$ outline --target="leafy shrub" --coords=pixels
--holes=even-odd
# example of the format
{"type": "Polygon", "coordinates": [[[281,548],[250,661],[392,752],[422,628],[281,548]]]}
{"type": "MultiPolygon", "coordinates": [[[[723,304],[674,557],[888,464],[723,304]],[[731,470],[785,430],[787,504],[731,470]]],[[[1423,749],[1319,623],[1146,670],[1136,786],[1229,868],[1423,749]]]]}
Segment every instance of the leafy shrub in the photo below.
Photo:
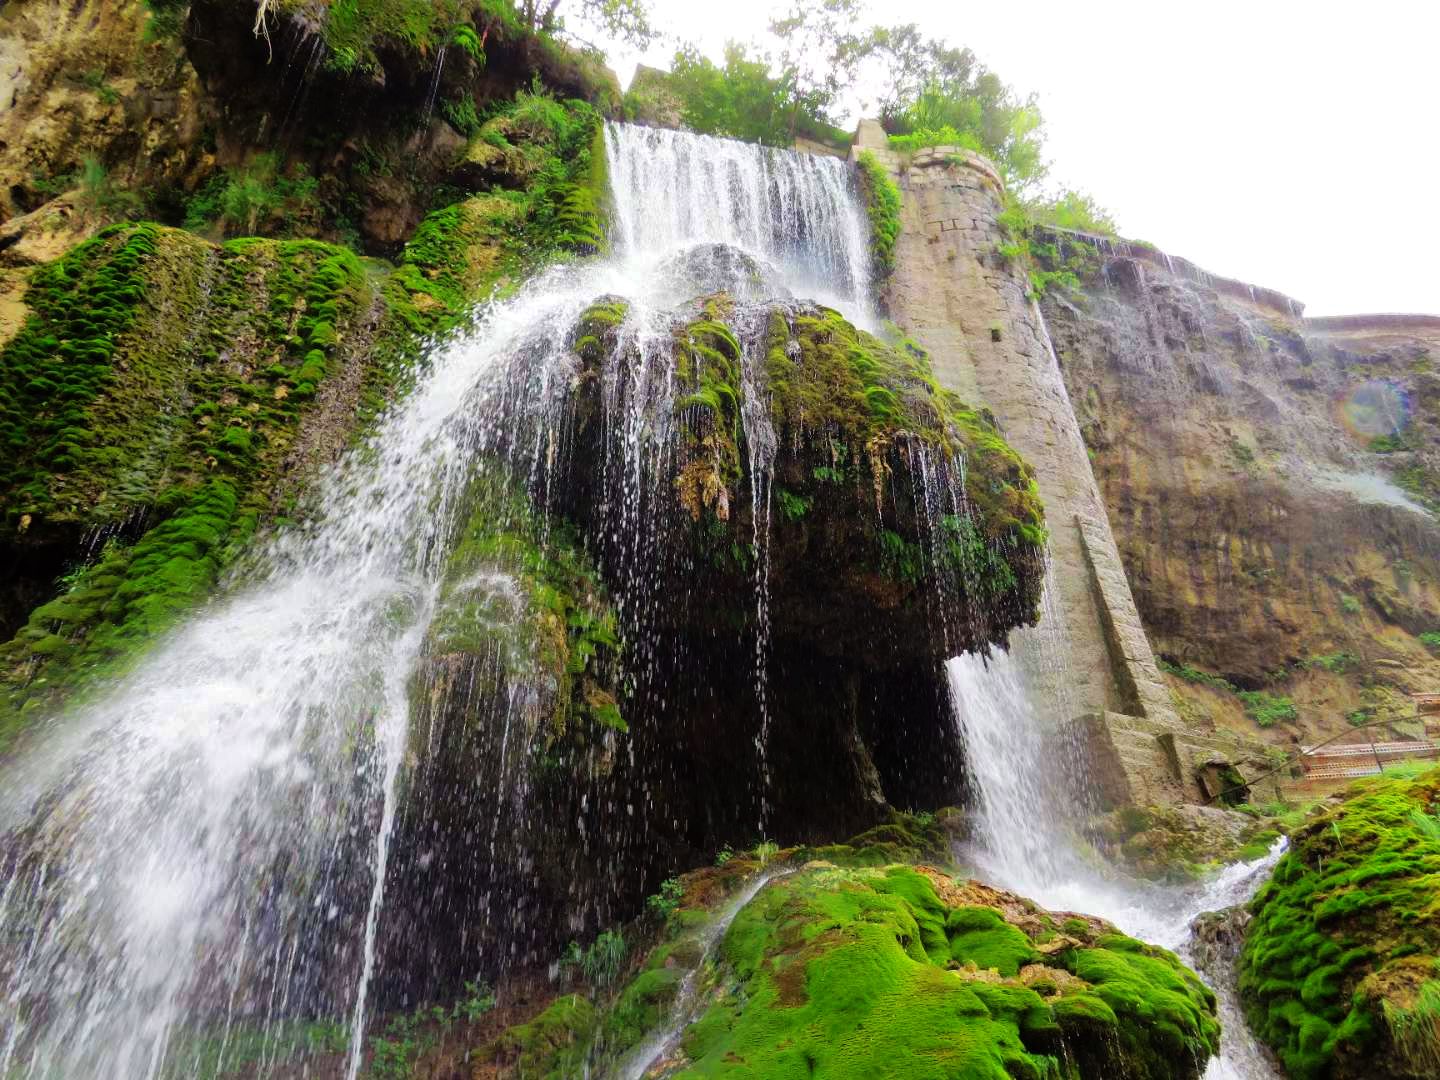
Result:
{"type": "Polygon", "coordinates": [[[1350,594],[1340,593],[1339,605],[1342,611],[1347,614],[1355,614],[1360,612],[1362,606],[1359,600],[1350,594]]]}
{"type": "Polygon", "coordinates": [[[1307,662],[1311,668],[1320,668],[1335,674],[1343,674],[1361,664],[1360,658],[1344,650],[1335,653],[1313,657],[1307,662]]]}
{"type": "Polygon", "coordinates": [[[482,121],[476,109],[473,99],[467,95],[456,101],[443,101],[440,107],[443,117],[457,132],[471,138],[481,131],[482,121]]]}
{"type": "Polygon", "coordinates": [[[1419,640],[1429,651],[1440,653],[1440,631],[1427,631],[1419,634],[1419,640]]]}
{"type": "Polygon", "coordinates": [[[1185,664],[1178,664],[1162,657],[1157,659],[1157,664],[1160,669],[1192,683],[1210,686],[1216,689],[1232,692],[1236,689],[1233,684],[1220,676],[1200,670],[1185,664]]]}
{"type": "Polygon", "coordinates": [[[1264,691],[1240,691],[1236,694],[1245,704],[1247,714],[1262,728],[1269,728],[1280,722],[1290,722],[1297,719],[1297,709],[1289,696],[1273,695],[1264,691]]]}
{"type": "Polygon", "coordinates": [[[653,912],[667,919],[677,911],[684,894],[684,887],[678,878],[671,877],[662,882],[659,892],[647,898],[647,907],[653,912]]]}
{"type": "Polygon", "coordinates": [[[600,934],[582,956],[580,966],[587,981],[597,988],[610,985],[620,972],[627,949],[623,934],[617,930],[607,930],[600,934]]]}

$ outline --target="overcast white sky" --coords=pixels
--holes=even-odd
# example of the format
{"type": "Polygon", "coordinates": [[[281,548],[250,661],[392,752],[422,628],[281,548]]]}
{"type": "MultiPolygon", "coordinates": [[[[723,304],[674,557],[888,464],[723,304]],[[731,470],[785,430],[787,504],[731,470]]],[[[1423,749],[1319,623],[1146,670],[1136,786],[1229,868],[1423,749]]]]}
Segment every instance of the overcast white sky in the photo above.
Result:
{"type": "MultiPolygon", "coordinates": [[[[1278,289],[1305,303],[1308,315],[1405,311],[1440,313],[1440,0],[1248,0],[1202,0],[1192,3],[1089,0],[966,3],[961,0],[870,0],[873,23],[918,22],[928,34],[968,47],[1020,93],[1036,92],[1045,116],[1053,179],[1088,191],[1115,214],[1125,235],[1147,240],[1223,275],[1278,289]]],[[[777,4],[751,0],[652,0],[657,25],[719,58],[726,39],[758,39],[777,4]]],[[[674,50],[674,38],[651,49],[644,61],[664,68],[674,50]]],[[[610,61],[627,85],[637,56],[614,51],[610,61]]]]}

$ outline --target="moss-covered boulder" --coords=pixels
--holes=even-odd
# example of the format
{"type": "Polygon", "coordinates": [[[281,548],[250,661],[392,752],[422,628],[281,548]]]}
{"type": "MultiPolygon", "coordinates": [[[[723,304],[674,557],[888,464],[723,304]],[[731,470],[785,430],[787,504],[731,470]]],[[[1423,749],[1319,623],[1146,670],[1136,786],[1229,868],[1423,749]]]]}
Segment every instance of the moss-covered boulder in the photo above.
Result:
{"type": "Polygon", "coordinates": [[[1416,777],[1378,777],[1355,783],[1343,802],[1313,817],[1291,835],[1291,850],[1278,862],[1272,878],[1255,897],[1240,965],[1240,988],[1251,1027],[1277,1051],[1289,1074],[1297,1080],[1434,1077],[1440,1067],[1440,768],[1416,777]]]}
{"type": "Polygon", "coordinates": [[[554,1024],[533,1023],[509,1031],[479,1055],[503,1076],[564,1075],[563,1068],[658,1056],[646,1076],[712,1076],[953,1078],[1196,1078],[1219,1045],[1214,996],[1174,955],[1121,934],[1102,919],[1044,910],[1023,898],[919,864],[843,868],[819,861],[762,868],[751,857],[736,857],[723,868],[688,875],[663,939],[636,964],[633,977],[619,991],[598,997],[600,1008],[577,1028],[557,1020],[576,1015],[568,997],[556,1000],[554,1024]],[[674,1042],[637,1045],[679,1017],[690,1021],[674,1042]],[[722,940],[707,947],[706,928],[734,914],[722,940]],[[769,882],[733,913],[762,871],[769,882]],[[519,1068],[521,1046],[531,1053],[534,1073],[519,1068]],[[562,1039],[543,1037],[564,1028],[562,1039]]]}
{"type": "MultiPolygon", "coordinates": [[[[595,304],[580,320],[573,339],[581,361],[578,442],[600,460],[619,421],[612,410],[669,409],[653,425],[670,429],[675,447],[667,460],[674,544],[683,545],[674,567],[693,588],[697,579],[716,600],[698,612],[718,619],[734,612],[721,598],[742,595],[763,556],[775,635],[803,636],[815,649],[881,669],[900,656],[937,658],[1007,640],[1009,629],[1035,620],[1044,538],[1043,512],[1029,466],[1008,446],[985,414],[970,409],[935,382],[925,351],[909,340],[889,344],[856,328],[835,311],[800,302],[746,304],[723,292],[704,299],[671,329],[668,363],[674,371],[668,403],[658,403],[653,388],[625,387],[624,371],[654,366],[649,345],[621,332],[629,309],[619,298],[595,304]],[[621,383],[618,403],[598,391],[621,383]]],[[[592,520],[619,497],[600,480],[582,486],[563,508],[579,521],[592,520]]]]}
{"type": "MultiPolygon", "coordinates": [[[[718,292],[665,311],[609,296],[590,303],[568,331],[568,356],[547,333],[527,349],[495,398],[507,412],[491,425],[493,454],[526,478],[537,515],[569,525],[613,598],[627,655],[624,712],[632,750],[572,781],[586,796],[586,829],[624,847],[605,855],[630,873],[579,874],[569,893],[587,892],[596,909],[627,913],[666,875],[761,834],[788,844],[817,842],[884,823],[891,806],[920,810],[953,803],[964,768],[942,672],[943,660],[957,652],[1005,641],[1011,629],[1035,619],[1045,527],[1031,472],[986,418],[935,384],[925,352],[911,341],[885,342],[858,329],[834,311],[795,300],[743,300],[718,292]],[[637,790],[645,792],[647,833],[640,843],[631,827],[637,790]]],[[[745,289],[764,290],[764,267],[707,247],[688,266],[693,275],[739,279],[745,289]]]]}
{"type": "Polygon", "coordinates": [[[1091,820],[1085,833],[1107,859],[1139,878],[1177,884],[1195,881],[1227,863],[1257,859],[1265,855],[1271,845],[1280,835],[1275,819],[1209,806],[1182,805],[1164,806],[1124,806],[1091,820]]]}
{"type": "Polygon", "coordinates": [[[0,747],[29,716],[50,706],[81,681],[144,644],[213,587],[221,570],[243,548],[260,520],[295,500],[298,478],[313,473],[353,429],[360,400],[381,381],[372,355],[374,291],[363,264],[348,250],[312,241],[239,240],[218,246],[176,229],[137,223],[112,227],[35,272],[26,296],[29,318],[0,355],[0,518],[0,548],[12,568],[0,616],[0,747]]]}
{"type": "Polygon", "coordinates": [[[1128,938],[1100,920],[1046,913],[1020,898],[973,883],[960,883],[926,866],[852,870],[813,866],[775,881],[738,915],[725,940],[721,957],[732,976],[684,1041],[690,1064],[675,1075],[854,1076],[1039,1078],[1066,1074],[1087,1077],[1185,1078],[1198,1076],[1219,1042],[1213,995],[1171,954],[1128,938]]]}

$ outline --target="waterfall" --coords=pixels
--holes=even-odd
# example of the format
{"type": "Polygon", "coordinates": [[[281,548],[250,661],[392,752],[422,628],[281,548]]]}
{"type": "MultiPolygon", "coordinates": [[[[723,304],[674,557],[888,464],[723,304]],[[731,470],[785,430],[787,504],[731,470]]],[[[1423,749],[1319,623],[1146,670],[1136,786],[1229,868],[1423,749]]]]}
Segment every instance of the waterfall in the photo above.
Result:
{"type": "MultiPolygon", "coordinates": [[[[154,649],[128,676],[55,721],[26,757],[9,765],[0,869],[0,1075],[89,1080],[193,1075],[203,1053],[221,1061],[242,1025],[278,1033],[293,1018],[328,1018],[349,1027],[348,1077],[360,1071],[377,958],[377,926],[387,902],[387,859],[411,770],[413,681],[442,592],[443,570],[481,461],[499,460],[541,492],[564,466],[563,399],[574,368],[570,328],[596,298],[623,294],[631,303],[621,334],[628,363],[606,371],[606,490],[614,493],[613,528],[628,539],[616,592],[634,622],[667,602],[653,588],[661,543],[655,482],[673,448],[664,420],[673,391],[669,349],[676,305],[726,284],[815,297],[869,322],[868,231],[848,163],[672,132],[613,125],[606,130],[612,177],[614,255],[547,270],[514,298],[479,309],[471,328],[435,348],[418,370],[415,389],[383,417],[373,435],[325,476],[311,520],[269,541],[255,570],[154,649]],[[683,262],[686,253],[707,243],[741,253],[767,271],[736,278],[732,258],[714,252],[683,262]]],[[[477,783],[472,811],[497,823],[525,813],[523,767],[506,763],[524,752],[526,694],[500,704],[494,791],[477,783]]],[[[766,455],[775,451],[758,413],[748,417],[757,549],[763,553],[769,518],[766,455]]],[[[766,623],[763,560],[756,572],[758,622],[766,623]]],[[[501,570],[475,585],[504,590],[501,570]]],[[[626,662],[645,665],[645,641],[626,662]]]]}
{"type": "MultiPolygon", "coordinates": [[[[1284,849],[1282,840],[1261,860],[1229,866],[1205,885],[1187,888],[1154,886],[1121,880],[1082,857],[1075,832],[1066,825],[1089,812],[1075,801],[1087,784],[1054,736],[1055,721],[1072,715],[1072,708],[1054,689],[1062,685],[1068,650],[1063,624],[1054,605],[1056,590],[1049,564],[1039,624],[1012,632],[1008,650],[997,650],[989,656],[966,654],[948,661],[946,670],[953,710],[976,797],[976,836],[971,856],[983,876],[992,883],[1016,891],[1053,910],[1083,912],[1107,918],[1130,935],[1177,952],[1194,967],[1189,928],[1199,914],[1244,903],[1259,888],[1284,849]],[[1062,716],[1046,718],[1036,703],[1054,701],[1062,716]]],[[[1233,985],[1202,972],[1217,994],[1222,1020],[1222,1048],[1206,1069],[1205,1080],[1278,1080],[1278,1073],[1245,1027],[1233,985]]]]}

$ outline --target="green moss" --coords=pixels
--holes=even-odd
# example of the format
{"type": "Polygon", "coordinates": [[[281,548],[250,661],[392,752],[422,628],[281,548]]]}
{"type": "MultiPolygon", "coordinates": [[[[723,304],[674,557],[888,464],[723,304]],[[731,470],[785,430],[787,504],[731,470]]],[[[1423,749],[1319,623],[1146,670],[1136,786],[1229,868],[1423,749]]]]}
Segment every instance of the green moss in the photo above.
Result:
{"type": "Polygon", "coordinates": [[[543,684],[553,689],[554,706],[545,736],[551,746],[568,734],[586,735],[588,728],[628,731],[614,691],[621,647],[616,616],[594,566],[564,529],[538,519],[524,498],[505,487],[481,482],[472,494],[474,506],[449,559],[430,639],[430,651],[436,655],[499,656],[503,676],[543,684]]]}
{"type": "Polygon", "coordinates": [[[1343,805],[1313,817],[1291,834],[1291,847],[1251,905],[1254,915],[1241,957],[1240,988],[1251,1026],[1276,1049],[1290,1074],[1300,1080],[1330,1076],[1337,1054],[1354,1061],[1372,1060],[1393,1052],[1397,1038],[1386,1017],[1397,1009],[1406,1009],[1428,974],[1430,958],[1440,954],[1440,840],[1421,821],[1440,803],[1440,769],[1412,778],[1380,777],[1357,783],[1343,805]]]}
{"type": "Polygon", "coordinates": [[[1030,469],[1002,439],[989,418],[969,408],[936,381],[925,350],[907,339],[893,346],[852,326],[833,310],[819,308],[810,313],[771,313],[766,350],[766,367],[776,428],[830,433],[851,451],[849,458],[856,461],[859,450],[882,440],[914,435],[948,452],[964,453],[967,463],[966,495],[978,512],[988,539],[1008,538],[1026,546],[1044,543],[1043,512],[1030,469]]]}
{"type": "Polygon", "coordinates": [[[1294,703],[1288,696],[1276,695],[1263,691],[1237,691],[1237,695],[1245,705],[1246,712],[1260,727],[1267,728],[1281,722],[1294,722],[1297,718],[1297,712],[1294,703]]]}
{"type": "MultiPolygon", "coordinates": [[[[36,609],[13,640],[0,646],[0,746],[9,742],[30,720],[85,684],[122,669],[209,591],[255,530],[269,504],[308,404],[298,389],[327,378],[335,352],[369,305],[370,294],[361,265],[352,252],[316,242],[237,240],[218,248],[178,230],[146,225],[110,229],[49,268],[45,312],[90,303],[98,271],[142,238],[145,255],[136,261],[137,294],[163,293],[166,302],[136,302],[126,330],[110,337],[114,362],[66,420],[70,450],[63,468],[41,455],[32,458],[29,482],[7,493],[7,517],[24,542],[26,532],[68,528],[104,530],[144,509],[154,524],[131,543],[116,540],[103,547],[100,557],[69,577],[63,594],[36,609]]],[[[65,338],[56,339],[55,354],[63,362],[65,338]]]]}
{"type": "Polygon", "coordinates": [[[820,866],[775,880],[737,915],[722,945],[722,962],[729,975],[685,1039],[689,1063],[677,1076],[975,1077],[1001,1079],[1077,1076],[1075,1059],[1085,1062],[1086,1075],[1128,1075],[1136,1078],[1194,1076],[1218,1043],[1213,997],[1172,956],[1118,935],[1082,937],[1085,946],[1058,960],[1041,955],[1024,927],[1009,922],[997,909],[942,901],[930,873],[904,866],[842,870],[820,866]],[[1026,972],[1043,994],[1018,977],[1022,966],[1061,964],[1091,972],[1085,983],[1063,974],[1050,981],[1026,972]]]}
{"type": "Polygon", "coordinates": [[[559,998],[530,1022],[507,1029],[496,1041],[478,1052],[478,1061],[506,1066],[527,1080],[562,1080],[584,1074],[588,1045],[595,1028],[597,1015],[594,1004],[582,995],[574,994],[559,998]]]}
{"type": "Polygon", "coordinates": [[[158,225],[113,226],[33,273],[25,300],[33,314],[0,353],[4,392],[0,397],[0,501],[8,528],[15,529],[23,516],[48,512],[55,503],[55,478],[85,470],[90,458],[107,448],[88,422],[91,406],[114,381],[116,354],[128,352],[126,338],[151,285],[149,271],[163,232],[158,225]]]}
{"type": "Polygon", "coordinates": [[[901,194],[888,172],[871,151],[864,151],[858,157],[859,173],[870,225],[870,237],[873,275],[878,279],[886,278],[894,269],[895,247],[900,229],[901,194]]]}

